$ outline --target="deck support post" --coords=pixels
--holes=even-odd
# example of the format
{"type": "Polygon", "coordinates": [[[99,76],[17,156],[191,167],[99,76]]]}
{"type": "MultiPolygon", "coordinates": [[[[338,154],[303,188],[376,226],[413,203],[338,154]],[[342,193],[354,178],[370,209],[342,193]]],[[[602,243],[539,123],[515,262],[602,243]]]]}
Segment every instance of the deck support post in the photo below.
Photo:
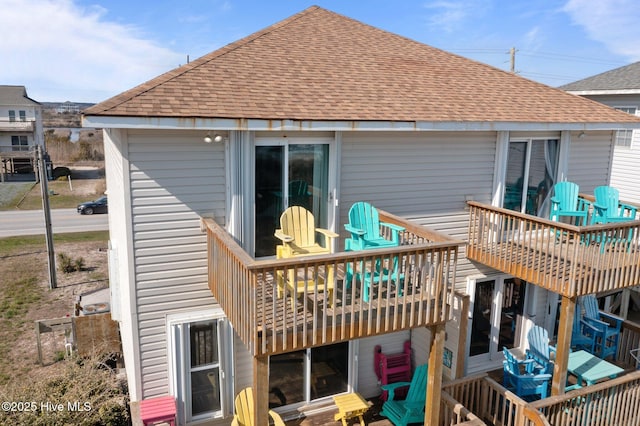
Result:
{"type": "Polygon", "coordinates": [[[269,360],[269,356],[257,356],[253,358],[253,378],[254,400],[254,411],[256,424],[265,425],[269,425],[269,360]]]}
{"type": "Polygon", "coordinates": [[[428,370],[424,425],[427,426],[435,426],[439,425],[443,367],[443,361],[445,334],[445,324],[438,325],[429,327],[431,337],[430,348],[430,352],[428,364],[428,370]]]}
{"type": "Polygon", "coordinates": [[[552,396],[564,394],[567,377],[568,358],[570,351],[574,317],[576,306],[577,298],[572,299],[562,295],[556,349],[556,355],[555,359],[551,393],[552,396]]]}

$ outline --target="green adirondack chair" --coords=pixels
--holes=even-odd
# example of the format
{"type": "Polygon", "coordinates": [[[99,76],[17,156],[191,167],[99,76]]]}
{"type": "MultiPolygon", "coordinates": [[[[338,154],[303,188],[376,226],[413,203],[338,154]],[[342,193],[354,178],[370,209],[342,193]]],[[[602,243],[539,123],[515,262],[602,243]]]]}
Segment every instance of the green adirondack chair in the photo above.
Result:
{"type": "Polygon", "coordinates": [[[618,344],[623,319],[612,314],[600,310],[596,296],[592,294],[580,297],[580,304],[584,309],[584,321],[594,327],[599,331],[597,341],[595,347],[595,354],[599,357],[604,359],[612,355],[615,359],[617,354],[618,344]]]}
{"type": "MultiPolygon", "coordinates": [[[[357,202],[352,205],[349,212],[349,223],[343,226],[352,236],[345,241],[345,251],[367,250],[398,246],[400,242],[400,232],[404,231],[403,227],[393,224],[380,221],[377,209],[367,202],[357,202]],[[388,238],[380,231],[385,228],[388,238]]],[[[363,283],[362,297],[365,302],[369,302],[371,286],[390,280],[397,284],[403,277],[399,270],[399,259],[397,255],[392,258],[376,258],[371,265],[364,261],[358,263],[358,265],[348,264],[346,270],[347,287],[349,289],[353,278],[363,283]]]]}
{"type": "Polygon", "coordinates": [[[426,400],[426,392],[428,365],[424,364],[415,368],[411,382],[398,382],[381,386],[382,389],[388,392],[388,400],[384,402],[380,415],[387,417],[393,424],[397,426],[401,425],[405,426],[411,423],[422,423],[424,420],[424,412],[426,400]],[[409,386],[405,400],[395,400],[395,390],[400,387],[404,387],[409,386]]]}
{"type": "Polygon", "coordinates": [[[608,186],[599,186],[594,189],[594,193],[595,201],[593,205],[594,211],[591,220],[591,224],[601,224],[626,221],[635,220],[637,209],[636,207],[619,202],[619,192],[616,188],[608,186]]]}
{"type": "Polygon", "coordinates": [[[550,219],[554,221],[559,221],[563,217],[575,218],[575,225],[582,226],[587,225],[587,219],[590,203],[579,196],[579,186],[572,182],[560,182],[554,185],[554,195],[551,199],[550,219]]]}
{"type": "MultiPolygon", "coordinates": [[[[594,189],[595,201],[593,205],[594,209],[591,218],[591,224],[605,224],[618,223],[635,220],[637,211],[636,207],[619,202],[619,191],[615,188],[607,186],[601,186],[594,189]]],[[[619,229],[613,229],[594,234],[591,239],[595,243],[600,244],[601,252],[603,252],[607,249],[612,249],[619,248],[629,250],[634,236],[633,230],[628,228],[621,228],[619,229]]]]}

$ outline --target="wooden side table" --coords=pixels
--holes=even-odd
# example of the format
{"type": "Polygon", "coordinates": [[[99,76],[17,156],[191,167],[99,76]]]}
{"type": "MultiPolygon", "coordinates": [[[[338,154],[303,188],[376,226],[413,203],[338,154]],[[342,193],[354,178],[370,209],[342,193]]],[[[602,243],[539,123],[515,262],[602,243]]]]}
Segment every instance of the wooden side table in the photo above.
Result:
{"type": "Polygon", "coordinates": [[[369,404],[362,396],[357,393],[350,393],[332,397],[338,408],[338,413],[333,417],[337,421],[341,419],[343,426],[347,426],[347,420],[357,417],[359,418],[361,426],[365,426],[363,416],[369,408],[369,404]]]}

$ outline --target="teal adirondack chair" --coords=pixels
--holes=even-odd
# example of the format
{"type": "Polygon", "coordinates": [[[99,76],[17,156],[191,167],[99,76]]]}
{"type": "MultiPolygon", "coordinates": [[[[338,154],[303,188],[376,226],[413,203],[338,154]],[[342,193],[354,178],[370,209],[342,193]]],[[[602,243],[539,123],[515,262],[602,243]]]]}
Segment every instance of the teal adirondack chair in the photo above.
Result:
{"type": "MultiPolygon", "coordinates": [[[[400,232],[404,231],[403,227],[393,224],[380,221],[377,209],[367,202],[357,202],[352,205],[349,212],[349,223],[344,225],[345,229],[352,235],[345,242],[345,251],[351,251],[377,249],[389,247],[397,247],[400,243],[400,232]],[[386,228],[387,239],[380,230],[386,228]]],[[[357,265],[348,264],[346,270],[347,287],[349,288],[353,278],[363,283],[363,300],[368,303],[372,286],[390,280],[397,283],[404,278],[399,269],[399,259],[397,255],[390,259],[378,258],[374,260],[372,265],[368,265],[364,260],[357,265]]]]}
{"type": "Polygon", "coordinates": [[[526,358],[535,361],[536,365],[535,369],[542,373],[553,373],[553,364],[551,360],[551,354],[555,352],[555,348],[549,344],[549,339],[547,330],[537,325],[534,325],[527,334],[527,338],[529,347],[526,351],[526,358]]]}
{"type": "Polygon", "coordinates": [[[591,220],[591,224],[601,224],[626,221],[635,220],[637,209],[636,207],[619,202],[619,192],[616,188],[608,186],[599,186],[594,189],[594,193],[595,201],[593,205],[594,211],[591,220]]]}
{"type": "MultiPolygon", "coordinates": [[[[591,219],[591,224],[603,224],[618,223],[635,220],[637,211],[636,207],[619,202],[619,191],[615,188],[607,186],[601,186],[594,189],[595,201],[593,205],[594,209],[591,219]]],[[[621,228],[604,231],[600,233],[595,233],[591,240],[596,243],[600,244],[601,252],[603,252],[607,249],[615,249],[616,247],[629,250],[633,239],[633,230],[628,228],[621,228]]]]}
{"type": "Polygon", "coordinates": [[[612,355],[616,359],[619,338],[621,331],[621,327],[623,319],[612,314],[599,310],[598,302],[596,296],[592,294],[584,296],[580,298],[580,303],[584,309],[584,320],[599,331],[598,338],[595,347],[595,354],[601,358],[606,358],[612,355]]]}
{"type": "Polygon", "coordinates": [[[426,400],[426,392],[428,365],[424,364],[415,368],[411,382],[398,382],[381,386],[382,389],[388,392],[388,400],[384,402],[380,415],[388,418],[393,424],[397,426],[401,425],[405,426],[411,423],[420,423],[424,422],[424,412],[426,400]],[[409,386],[405,400],[394,400],[396,388],[409,386]]]}
{"type": "Polygon", "coordinates": [[[524,361],[517,360],[507,348],[503,348],[503,352],[505,359],[503,362],[503,383],[504,387],[510,390],[523,399],[545,398],[548,396],[550,383],[553,375],[549,373],[542,373],[535,369],[532,358],[524,361]],[[520,367],[524,366],[524,370],[520,367]]]}
{"type": "Polygon", "coordinates": [[[587,225],[587,219],[590,203],[579,196],[579,186],[572,182],[560,182],[554,185],[554,195],[551,199],[550,219],[554,221],[560,221],[561,217],[570,217],[575,218],[575,225],[582,226],[587,225]]]}

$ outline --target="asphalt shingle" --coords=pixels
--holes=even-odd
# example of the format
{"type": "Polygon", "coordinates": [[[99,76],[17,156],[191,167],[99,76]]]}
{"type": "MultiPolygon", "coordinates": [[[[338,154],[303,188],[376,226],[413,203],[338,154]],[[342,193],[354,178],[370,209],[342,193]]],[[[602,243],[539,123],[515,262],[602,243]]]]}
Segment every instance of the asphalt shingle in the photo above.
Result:
{"type": "Polygon", "coordinates": [[[192,117],[210,118],[379,121],[576,123],[581,122],[616,123],[639,121],[602,105],[494,68],[373,27],[315,6],[85,110],[85,116],[192,117]]]}

